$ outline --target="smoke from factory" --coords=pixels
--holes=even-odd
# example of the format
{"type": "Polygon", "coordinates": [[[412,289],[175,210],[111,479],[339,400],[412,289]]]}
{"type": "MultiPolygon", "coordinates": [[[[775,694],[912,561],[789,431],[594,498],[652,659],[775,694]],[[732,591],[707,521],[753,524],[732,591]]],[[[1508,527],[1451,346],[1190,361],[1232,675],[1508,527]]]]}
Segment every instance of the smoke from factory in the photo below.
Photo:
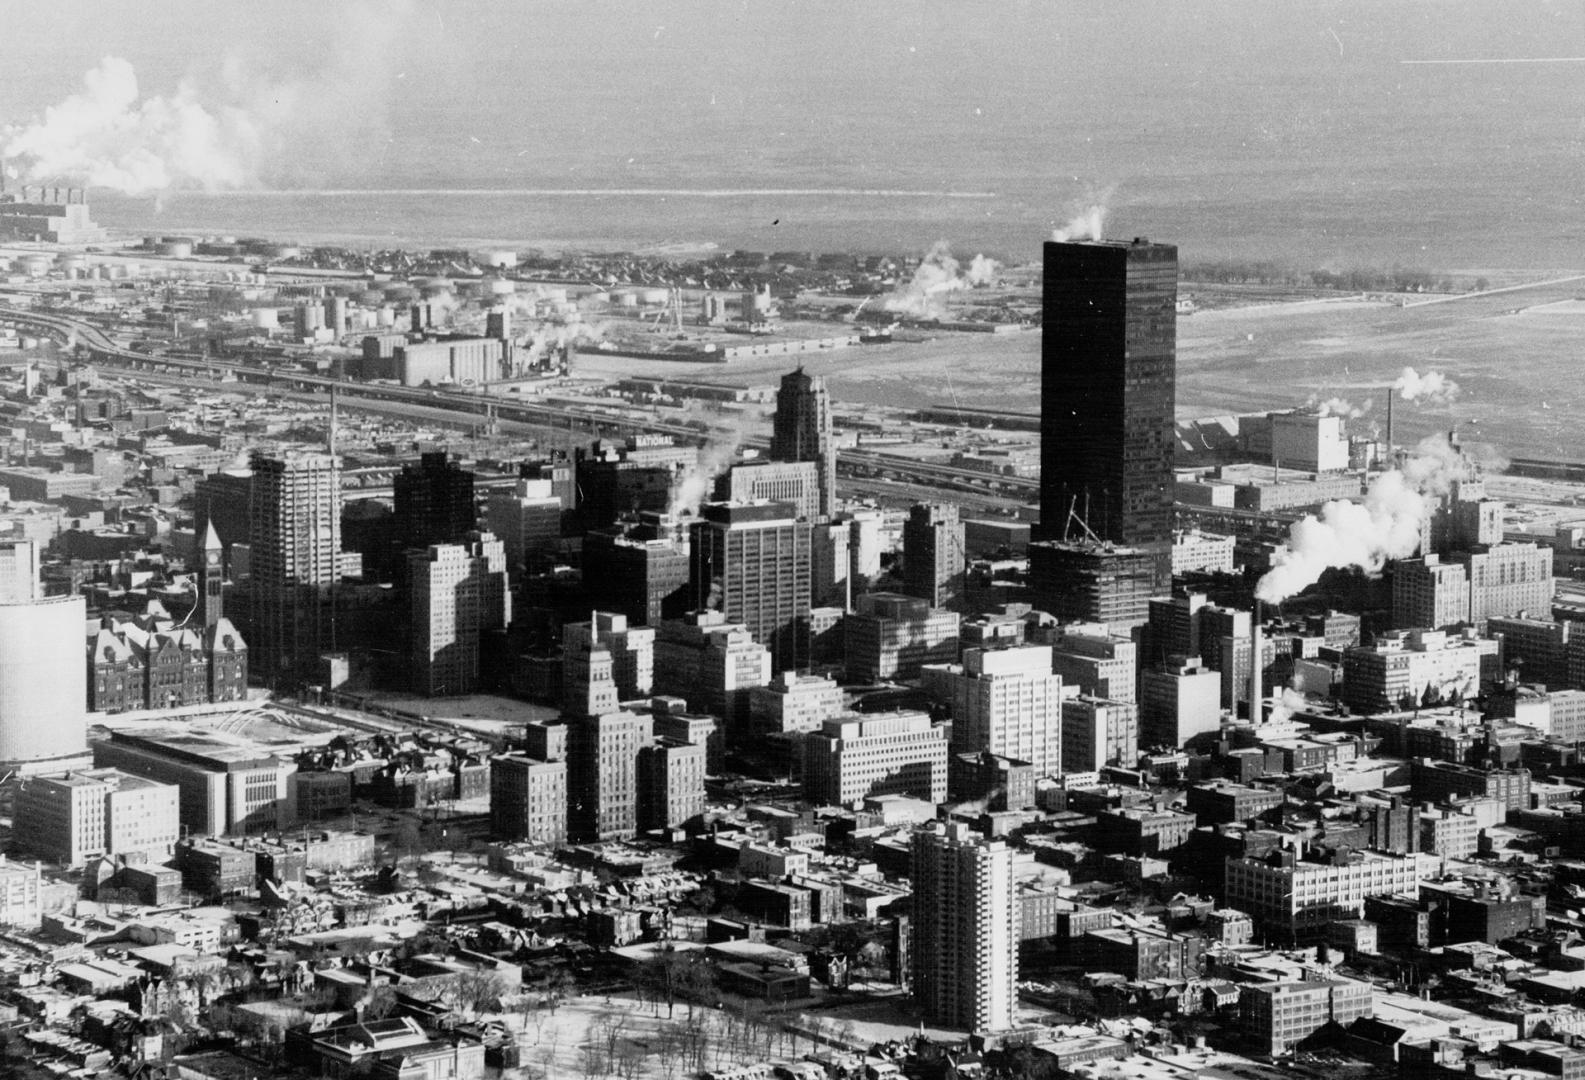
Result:
{"type": "Polygon", "coordinates": [[[1358,419],[1371,410],[1373,405],[1373,399],[1367,399],[1361,404],[1357,406],[1345,398],[1336,396],[1323,400],[1312,399],[1310,405],[1323,416],[1340,416],[1346,419],[1358,419]]]}
{"type": "Polygon", "coordinates": [[[1453,480],[1462,475],[1467,462],[1443,435],[1426,437],[1405,459],[1401,467],[1379,474],[1371,483],[1362,502],[1334,501],[1324,505],[1319,514],[1310,514],[1292,526],[1285,546],[1274,554],[1272,568],[1257,582],[1256,597],[1264,602],[1279,602],[1314,584],[1326,569],[1354,567],[1368,573],[1378,573],[1387,561],[1414,556],[1436,499],[1447,493],[1453,480]]]}
{"type": "Polygon", "coordinates": [[[1283,687],[1279,697],[1274,700],[1267,717],[1267,722],[1272,724],[1285,722],[1291,719],[1295,713],[1307,707],[1307,701],[1303,693],[1290,687],[1283,687]]]}
{"type": "Polygon", "coordinates": [[[1102,204],[1098,203],[1087,207],[1074,216],[1067,224],[1054,230],[1052,236],[1053,242],[1066,242],[1088,240],[1097,241],[1102,239],[1107,208],[1102,204]]]}
{"type": "Polygon", "coordinates": [[[1439,372],[1428,370],[1421,375],[1412,367],[1405,367],[1393,386],[1405,401],[1421,401],[1431,404],[1449,404],[1458,396],[1460,389],[1459,385],[1439,372]]]}
{"type": "Polygon", "coordinates": [[[68,181],[140,196],[184,189],[221,190],[312,181],[329,172],[360,166],[369,151],[387,140],[386,105],[402,38],[407,2],[339,6],[333,20],[338,31],[326,38],[321,51],[302,57],[299,77],[280,78],[280,60],[252,63],[241,54],[229,54],[212,78],[185,77],[168,93],[145,93],[132,63],[109,55],[84,74],[81,88],[28,121],[18,120],[0,128],[0,151],[10,177],[28,182],[68,181]]]}
{"type": "Polygon", "coordinates": [[[947,241],[939,240],[928,250],[909,282],[881,298],[880,306],[885,310],[918,318],[939,318],[945,313],[945,293],[992,283],[999,275],[1000,265],[985,255],[976,255],[965,271],[953,255],[947,241]]]}
{"type": "Polygon", "coordinates": [[[667,514],[676,518],[694,515],[709,496],[714,479],[731,464],[741,446],[745,432],[739,425],[713,430],[710,439],[699,450],[695,460],[685,471],[673,488],[667,514]]]}

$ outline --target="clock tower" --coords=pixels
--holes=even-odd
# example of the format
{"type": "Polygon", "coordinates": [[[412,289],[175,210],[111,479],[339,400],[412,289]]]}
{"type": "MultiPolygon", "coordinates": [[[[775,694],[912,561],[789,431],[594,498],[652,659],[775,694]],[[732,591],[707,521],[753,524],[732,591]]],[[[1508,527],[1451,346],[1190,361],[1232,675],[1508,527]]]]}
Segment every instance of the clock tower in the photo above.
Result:
{"type": "Polygon", "coordinates": [[[222,617],[222,593],[224,577],[222,544],[211,522],[201,542],[200,558],[201,572],[198,600],[203,625],[206,630],[214,627],[222,617]]]}

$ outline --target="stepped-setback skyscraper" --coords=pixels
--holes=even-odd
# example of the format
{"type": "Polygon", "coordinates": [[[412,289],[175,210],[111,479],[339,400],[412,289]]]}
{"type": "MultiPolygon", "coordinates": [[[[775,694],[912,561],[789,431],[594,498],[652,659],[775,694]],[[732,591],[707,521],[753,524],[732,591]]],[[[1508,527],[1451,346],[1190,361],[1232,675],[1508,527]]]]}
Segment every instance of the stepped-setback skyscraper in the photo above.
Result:
{"type": "Polygon", "coordinates": [[[829,396],[823,377],[807,375],[801,367],[782,378],[777,398],[770,455],[772,460],[788,462],[815,462],[818,466],[819,496],[818,513],[823,518],[830,518],[835,508],[835,474],[836,456],[829,396]]]}
{"type": "Polygon", "coordinates": [[[1049,242],[1045,245],[1042,368],[1041,525],[1044,539],[1082,539],[1084,531],[1067,527],[1076,513],[1099,539],[1136,548],[1165,551],[1172,541],[1177,248],[1137,239],[1128,241],[1049,242]]]}

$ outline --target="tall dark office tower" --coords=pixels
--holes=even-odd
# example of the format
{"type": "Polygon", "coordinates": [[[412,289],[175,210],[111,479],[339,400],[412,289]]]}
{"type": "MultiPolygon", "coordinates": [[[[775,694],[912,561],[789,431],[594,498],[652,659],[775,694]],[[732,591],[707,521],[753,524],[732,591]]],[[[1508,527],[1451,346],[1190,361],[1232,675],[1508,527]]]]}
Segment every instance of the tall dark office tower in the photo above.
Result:
{"type": "Polygon", "coordinates": [[[789,462],[812,461],[819,465],[819,495],[818,512],[821,518],[829,518],[834,512],[836,491],[835,472],[836,459],[829,397],[823,377],[807,375],[801,367],[782,378],[777,398],[770,455],[773,460],[789,462]]]}
{"type": "MultiPolygon", "coordinates": [[[[1063,540],[1071,512],[1080,515],[1099,540],[1165,553],[1172,541],[1177,248],[1136,240],[1045,243],[1042,366],[1041,530],[1044,539],[1063,540]]],[[[1067,538],[1082,539],[1080,530],[1067,538]]]]}
{"type": "Polygon", "coordinates": [[[772,653],[775,663],[784,669],[796,668],[800,661],[797,639],[798,623],[807,618],[811,604],[811,523],[796,519],[791,503],[706,503],[690,532],[690,591],[695,609],[723,611],[728,621],[745,624],[756,640],[772,653]]]}
{"type": "Polygon", "coordinates": [[[323,651],[334,648],[334,588],[341,569],[339,459],[323,454],[291,453],[277,458],[257,452],[253,455],[250,512],[252,626],[248,639],[253,659],[251,666],[267,686],[290,686],[301,680],[323,651]]]}
{"type": "Polygon", "coordinates": [[[966,571],[964,530],[956,504],[920,504],[913,505],[903,528],[904,561],[903,570],[904,594],[927,600],[931,607],[961,611],[964,599],[966,571]]]}
{"type": "Polygon", "coordinates": [[[477,509],[474,492],[474,473],[464,469],[444,451],[423,453],[418,464],[407,464],[394,480],[394,525],[398,542],[403,549],[426,549],[431,545],[457,542],[477,527],[477,509]]]}

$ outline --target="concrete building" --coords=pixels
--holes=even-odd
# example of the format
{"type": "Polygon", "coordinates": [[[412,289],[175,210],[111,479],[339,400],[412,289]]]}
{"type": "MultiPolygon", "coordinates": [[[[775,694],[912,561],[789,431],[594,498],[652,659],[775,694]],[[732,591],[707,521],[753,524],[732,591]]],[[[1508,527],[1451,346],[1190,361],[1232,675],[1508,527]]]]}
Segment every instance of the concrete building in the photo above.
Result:
{"type": "Polygon", "coordinates": [[[1364,714],[1390,711],[1419,704],[1455,703],[1477,695],[1481,686],[1482,656],[1495,655],[1497,643],[1476,638],[1472,630],[1455,638],[1442,631],[1410,630],[1378,635],[1375,645],[1350,648],[1343,655],[1343,701],[1353,712],[1364,714]]]}
{"type": "Polygon", "coordinates": [[[38,864],[27,866],[10,862],[0,853],[0,925],[35,929],[41,922],[41,873],[38,864]]]}
{"type": "Polygon", "coordinates": [[[925,600],[894,593],[872,593],[859,598],[857,611],[847,616],[843,621],[847,676],[850,681],[865,683],[917,678],[925,664],[949,663],[957,659],[960,619],[959,613],[930,608],[925,600]]]}
{"type": "Polygon", "coordinates": [[[987,752],[1031,763],[1037,777],[1058,776],[1062,771],[1062,678],[1052,673],[1051,646],[1029,645],[1007,648],[965,650],[962,665],[926,665],[921,672],[923,685],[935,701],[948,707],[953,721],[952,748],[954,753],[987,752]]]}
{"type": "Polygon", "coordinates": [[[680,828],[701,818],[706,808],[705,783],[707,772],[707,750],[703,743],[697,744],[663,737],[638,751],[637,772],[638,791],[637,824],[639,831],[680,828]]]}
{"type": "Polygon", "coordinates": [[[1104,625],[1077,623],[1054,628],[1047,638],[1053,649],[1053,671],[1063,679],[1064,686],[1077,689],[1082,695],[1130,704],[1137,700],[1138,645],[1129,637],[1113,634],[1104,625]]]}
{"type": "Polygon", "coordinates": [[[596,716],[576,717],[569,722],[568,777],[569,800],[568,839],[576,843],[633,838],[638,832],[638,752],[652,741],[651,718],[645,714],[620,711],[596,716]]]}
{"type": "Polygon", "coordinates": [[[721,612],[695,612],[682,619],[663,621],[657,628],[655,643],[655,691],[685,699],[691,708],[721,718],[727,737],[735,738],[748,728],[752,690],[769,684],[773,667],[771,653],[741,624],[728,622],[721,612]]]}
{"type": "Polygon", "coordinates": [[[1171,549],[1171,568],[1173,575],[1198,574],[1229,574],[1234,572],[1235,537],[1194,530],[1182,530],[1175,533],[1171,549]]]}
{"type": "Polygon", "coordinates": [[[457,696],[475,693],[480,685],[480,636],[506,627],[511,621],[510,597],[503,544],[490,534],[474,532],[461,543],[434,544],[424,551],[411,551],[408,557],[408,577],[411,599],[410,650],[413,690],[427,696],[457,696]]]}
{"type": "Polygon", "coordinates": [[[811,524],[796,519],[789,503],[711,503],[701,508],[701,519],[690,528],[690,586],[694,609],[721,611],[729,621],[744,624],[781,667],[799,667],[798,628],[811,608],[811,524]]]}
{"type": "Polygon", "coordinates": [[[922,827],[913,834],[911,853],[913,908],[909,958],[914,997],[932,1023],[978,1032],[1002,1031],[1014,1025],[1017,1008],[1018,944],[1021,936],[1020,913],[1013,890],[1013,853],[1003,841],[987,840],[958,823],[922,827]]]}
{"type": "Polygon", "coordinates": [[[548,761],[538,760],[521,753],[510,753],[491,757],[491,794],[490,798],[491,832],[498,838],[554,845],[566,843],[568,810],[568,766],[565,760],[548,761]]]}
{"type": "Polygon", "coordinates": [[[1568,686],[1568,656],[1573,624],[1569,621],[1525,617],[1522,613],[1511,617],[1491,617],[1487,623],[1487,634],[1501,643],[1503,664],[1506,670],[1519,672],[1519,682],[1530,685],[1540,685],[1553,690],[1568,686]]]}
{"type": "Polygon", "coordinates": [[[1071,694],[1061,700],[1061,769],[1067,773],[1096,772],[1109,765],[1133,767],[1139,756],[1139,710],[1135,703],[1071,694]]]}
{"type": "Polygon", "coordinates": [[[180,836],[177,787],[111,769],[75,771],[58,777],[38,777],[25,781],[17,796],[15,839],[22,850],[67,867],[78,867],[94,856],[147,854],[157,861],[168,857],[180,836]]]}
{"type": "Polygon", "coordinates": [[[804,796],[820,805],[849,806],[868,796],[901,794],[935,803],[946,801],[949,749],[944,726],[932,723],[928,715],[917,711],[830,720],[804,738],[804,796]]]}
{"type": "Polygon", "coordinates": [[[553,482],[548,479],[520,479],[512,491],[492,491],[485,502],[484,527],[502,541],[509,570],[517,571],[550,555],[556,550],[560,538],[564,506],[561,499],[553,493],[553,482]]]}
{"type": "Polygon", "coordinates": [[[1205,667],[1198,657],[1173,657],[1163,670],[1145,670],[1140,677],[1140,739],[1143,747],[1182,747],[1197,738],[1215,734],[1220,729],[1221,711],[1221,679],[1220,674],[1205,667]]]}
{"type": "Polygon", "coordinates": [[[753,730],[774,733],[805,733],[819,729],[825,721],[836,718],[843,711],[845,696],[843,690],[834,680],[821,676],[799,674],[793,671],[784,671],[775,676],[766,686],[753,688],[750,693],[750,712],[753,730]]]}
{"type": "Polygon", "coordinates": [[[961,609],[965,599],[966,561],[963,527],[956,504],[914,504],[903,528],[904,559],[902,576],[904,593],[925,600],[932,608],[961,609]]]}
{"type": "Polygon", "coordinates": [[[656,631],[652,626],[629,626],[626,615],[595,610],[589,622],[570,623],[563,626],[563,687],[568,711],[610,711],[589,709],[587,691],[591,679],[590,666],[596,653],[602,654],[598,664],[603,669],[609,663],[609,678],[615,687],[618,701],[628,701],[649,696],[654,688],[655,645],[656,631]]]}
{"type": "Polygon", "coordinates": [[[1313,473],[1338,472],[1349,469],[1349,443],[1344,416],[1305,409],[1268,414],[1271,436],[1271,457],[1274,464],[1313,473]]]}
{"type": "Polygon", "coordinates": [[[816,465],[819,495],[816,511],[820,518],[830,518],[836,510],[836,453],[829,395],[823,377],[806,374],[801,367],[782,378],[773,419],[770,455],[773,460],[783,462],[811,462],[816,465]]]}
{"type": "Polygon", "coordinates": [[[1310,941],[1324,936],[1326,925],[1334,920],[1360,918],[1366,897],[1416,891],[1433,863],[1422,863],[1418,855],[1389,855],[1359,851],[1327,862],[1310,861],[1291,849],[1279,849],[1264,857],[1227,858],[1225,872],[1225,895],[1228,906],[1247,912],[1268,935],[1283,941],[1310,941]]]}
{"type": "Polygon", "coordinates": [[[1264,1053],[1279,1055],[1287,1052],[1330,1023],[1345,1028],[1356,1020],[1372,1015],[1375,993],[1370,983],[1338,978],[1291,982],[1246,984],[1239,997],[1239,1026],[1244,1035],[1264,1053]]]}
{"type": "Polygon", "coordinates": [[[93,745],[95,767],[112,768],[179,788],[179,822],[187,835],[212,836],[266,832],[290,826],[287,781],[296,764],[239,738],[229,738],[220,733],[141,729],[136,732],[120,730],[93,745]]]}
{"type": "Polygon", "coordinates": [[[796,517],[813,521],[822,515],[822,493],[820,464],[814,461],[753,461],[734,465],[717,477],[713,495],[717,502],[750,502],[769,501],[784,502],[793,505],[796,517]]]}
{"type": "Polygon", "coordinates": [[[1452,629],[1469,622],[1470,593],[1466,566],[1456,562],[1445,562],[1433,553],[1417,559],[1403,560],[1394,565],[1392,577],[1392,615],[1394,627],[1406,628],[1452,629]]]}
{"type": "Polygon", "coordinates": [[[585,586],[591,602],[600,609],[625,614],[631,624],[657,626],[662,620],[681,618],[689,609],[690,554],[687,543],[640,526],[587,533],[583,540],[582,559],[585,586]]]}
{"type": "Polygon", "coordinates": [[[66,765],[86,754],[85,707],[88,699],[87,668],[83,661],[82,636],[86,620],[86,603],[82,596],[44,597],[37,586],[35,545],[26,540],[12,542],[5,547],[9,565],[4,597],[0,597],[0,764],[26,772],[47,771],[49,761],[66,765]]]}

